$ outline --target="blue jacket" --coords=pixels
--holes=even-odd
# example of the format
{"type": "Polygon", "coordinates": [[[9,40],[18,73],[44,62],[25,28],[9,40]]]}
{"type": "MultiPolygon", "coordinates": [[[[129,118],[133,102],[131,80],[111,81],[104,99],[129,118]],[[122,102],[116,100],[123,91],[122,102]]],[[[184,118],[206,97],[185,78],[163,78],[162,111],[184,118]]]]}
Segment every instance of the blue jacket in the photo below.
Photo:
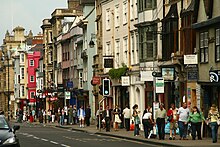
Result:
{"type": "Polygon", "coordinates": [[[84,111],[82,113],[84,118],[85,116],[85,110],[80,108],[79,110],[78,108],[77,115],[79,118],[80,114],[80,110],[84,111]]]}

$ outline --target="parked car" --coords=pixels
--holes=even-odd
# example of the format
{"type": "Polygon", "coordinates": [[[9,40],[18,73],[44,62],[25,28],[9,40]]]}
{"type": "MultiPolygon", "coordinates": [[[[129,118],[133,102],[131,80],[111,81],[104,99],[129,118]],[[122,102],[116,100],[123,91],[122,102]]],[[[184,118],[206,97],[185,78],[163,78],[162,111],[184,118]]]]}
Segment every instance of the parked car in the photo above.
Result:
{"type": "Polygon", "coordinates": [[[0,147],[8,147],[6,146],[10,147],[8,146],[13,147],[20,147],[19,141],[15,134],[16,130],[17,130],[21,127],[16,125],[12,128],[11,128],[7,120],[6,120],[4,115],[0,115],[0,147]]]}

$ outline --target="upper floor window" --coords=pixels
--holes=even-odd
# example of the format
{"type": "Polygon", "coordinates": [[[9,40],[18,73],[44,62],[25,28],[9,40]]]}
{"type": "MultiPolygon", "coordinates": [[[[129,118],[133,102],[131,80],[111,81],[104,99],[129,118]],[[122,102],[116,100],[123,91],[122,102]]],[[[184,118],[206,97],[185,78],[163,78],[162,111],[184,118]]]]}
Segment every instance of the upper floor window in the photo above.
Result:
{"type": "Polygon", "coordinates": [[[20,62],[23,63],[24,63],[24,53],[21,53],[20,56],[20,62]]]}
{"type": "Polygon", "coordinates": [[[30,76],[30,82],[34,82],[34,76],[30,76]]]}
{"type": "Polygon", "coordinates": [[[22,97],[26,96],[25,95],[25,88],[22,84],[21,86],[21,90],[20,88],[21,92],[20,92],[22,97]]]}
{"type": "Polygon", "coordinates": [[[220,61],[220,28],[216,29],[216,34],[215,41],[216,39],[215,43],[216,57],[216,61],[220,61]]]}
{"type": "Polygon", "coordinates": [[[30,62],[30,66],[34,66],[34,60],[31,59],[30,62]]]}
{"type": "Polygon", "coordinates": [[[21,79],[24,79],[24,68],[22,68],[24,67],[20,68],[21,75],[20,73],[21,76],[21,79]]]}
{"type": "Polygon", "coordinates": [[[30,92],[30,98],[35,98],[35,92],[30,92]]]}
{"type": "Polygon", "coordinates": [[[138,0],[138,8],[139,12],[147,10],[155,9],[157,6],[157,0],[138,0]]]}
{"type": "Polygon", "coordinates": [[[199,37],[200,41],[200,61],[201,63],[205,63],[208,62],[208,32],[201,32],[200,35],[200,39],[199,37]]]}
{"type": "Polygon", "coordinates": [[[119,27],[120,22],[119,15],[119,5],[115,5],[115,27],[119,27]]]}
{"type": "Polygon", "coordinates": [[[127,22],[128,17],[127,14],[127,1],[124,1],[123,4],[123,24],[126,24],[127,22]]]}
{"type": "Polygon", "coordinates": [[[107,9],[106,12],[106,29],[107,31],[110,30],[110,9],[107,9]]]}

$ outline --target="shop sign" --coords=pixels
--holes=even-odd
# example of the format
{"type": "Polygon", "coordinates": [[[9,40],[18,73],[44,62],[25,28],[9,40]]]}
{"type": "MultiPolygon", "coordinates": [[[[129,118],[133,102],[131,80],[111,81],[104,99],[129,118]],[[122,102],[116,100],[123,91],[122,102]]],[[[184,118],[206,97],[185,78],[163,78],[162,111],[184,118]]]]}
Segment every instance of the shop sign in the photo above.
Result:
{"type": "Polygon", "coordinates": [[[122,82],[122,86],[129,86],[130,84],[130,80],[129,76],[122,76],[121,78],[122,82]]]}
{"type": "Polygon", "coordinates": [[[156,93],[164,93],[164,78],[161,78],[157,77],[156,80],[156,85],[155,83],[156,87],[156,93]]]}
{"type": "Polygon", "coordinates": [[[99,85],[100,83],[100,77],[96,76],[95,75],[92,79],[92,84],[95,85],[99,85]]]}
{"type": "Polygon", "coordinates": [[[197,55],[184,55],[184,64],[198,64],[197,55]]]}
{"type": "Polygon", "coordinates": [[[216,82],[219,82],[220,78],[220,70],[212,70],[214,71],[209,71],[210,82],[214,82],[212,83],[216,82]]]}
{"type": "Polygon", "coordinates": [[[65,99],[70,99],[70,93],[71,92],[67,91],[65,93],[65,99]]]}
{"type": "Polygon", "coordinates": [[[72,81],[68,81],[67,84],[67,88],[73,88],[73,82],[72,81]]]}

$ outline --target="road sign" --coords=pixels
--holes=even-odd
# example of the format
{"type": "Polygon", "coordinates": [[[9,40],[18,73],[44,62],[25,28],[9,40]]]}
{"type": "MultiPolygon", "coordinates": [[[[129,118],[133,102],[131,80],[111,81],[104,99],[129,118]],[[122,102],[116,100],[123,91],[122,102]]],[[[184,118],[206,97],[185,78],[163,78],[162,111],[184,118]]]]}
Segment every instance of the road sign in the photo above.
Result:
{"type": "Polygon", "coordinates": [[[66,92],[65,93],[65,99],[70,99],[70,92],[68,91],[66,92]]]}

